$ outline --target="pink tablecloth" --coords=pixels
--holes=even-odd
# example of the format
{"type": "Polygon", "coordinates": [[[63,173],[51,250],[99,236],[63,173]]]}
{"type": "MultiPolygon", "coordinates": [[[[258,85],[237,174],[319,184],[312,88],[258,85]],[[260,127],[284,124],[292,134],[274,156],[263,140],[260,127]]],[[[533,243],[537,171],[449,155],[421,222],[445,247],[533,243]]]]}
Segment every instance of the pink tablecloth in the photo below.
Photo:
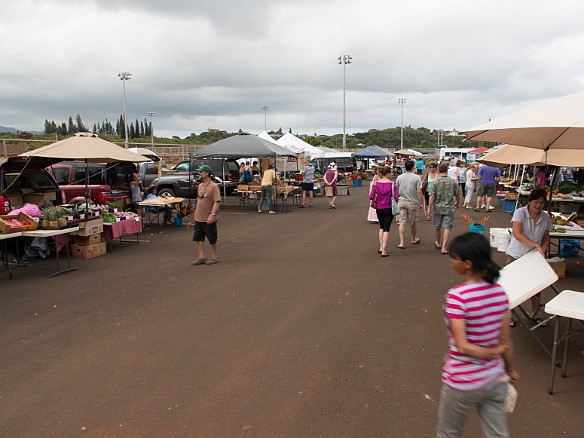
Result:
{"type": "Polygon", "coordinates": [[[109,225],[104,224],[104,229],[102,234],[103,240],[109,243],[113,241],[113,240],[122,236],[135,234],[142,233],[142,222],[140,217],[117,222],[114,222],[109,225]]]}

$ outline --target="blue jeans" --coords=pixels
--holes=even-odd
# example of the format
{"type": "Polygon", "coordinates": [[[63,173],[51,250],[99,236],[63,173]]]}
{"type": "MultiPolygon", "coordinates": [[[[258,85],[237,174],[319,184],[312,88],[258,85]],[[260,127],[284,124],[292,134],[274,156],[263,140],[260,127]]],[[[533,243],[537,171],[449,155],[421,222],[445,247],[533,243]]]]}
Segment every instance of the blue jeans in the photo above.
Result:
{"type": "Polygon", "coordinates": [[[260,201],[258,206],[258,210],[261,211],[263,206],[264,200],[264,196],[266,196],[267,202],[267,208],[270,212],[271,210],[271,203],[273,191],[273,186],[271,185],[263,186],[262,184],[261,189],[261,194],[260,201]]]}
{"type": "Polygon", "coordinates": [[[465,422],[472,409],[476,407],[478,412],[483,438],[505,438],[509,436],[507,421],[507,415],[505,411],[505,402],[507,395],[508,383],[500,380],[494,380],[478,390],[465,392],[453,389],[445,384],[442,385],[438,417],[437,438],[450,438],[461,437],[465,422]]]}

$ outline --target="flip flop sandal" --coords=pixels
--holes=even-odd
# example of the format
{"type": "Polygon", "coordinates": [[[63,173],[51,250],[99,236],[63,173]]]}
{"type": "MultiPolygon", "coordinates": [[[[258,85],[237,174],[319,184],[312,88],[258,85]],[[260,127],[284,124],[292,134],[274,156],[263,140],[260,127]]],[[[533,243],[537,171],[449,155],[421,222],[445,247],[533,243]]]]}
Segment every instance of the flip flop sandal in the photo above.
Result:
{"type": "Polygon", "coordinates": [[[411,243],[413,245],[420,244],[421,241],[420,238],[416,238],[416,240],[411,243]]]}
{"type": "Polygon", "coordinates": [[[448,255],[448,251],[441,251],[441,255],[448,255]]]}
{"type": "Polygon", "coordinates": [[[435,241],[434,244],[436,249],[440,249],[442,248],[441,244],[437,241],[435,241]]]}
{"type": "Polygon", "coordinates": [[[402,249],[402,250],[405,249],[405,246],[403,246],[397,245],[397,248],[402,249]]]}
{"type": "Polygon", "coordinates": [[[516,325],[515,321],[511,318],[510,318],[508,322],[509,327],[515,327],[516,325]]]}
{"type": "Polygon", "coordinates": [[[193,267],[194,266],[206,264],[207,260],[206,258],[201,258],[192,262],[193,267]]]}
{"type": "Polygon", "coordinates": [[[389,254],[387,253],[383,254],[381,254],[381,257],[389,257],[389,254]]]}
{"type": "Polygon", "coordinates": [[[472,209],[476,212],[480,212],[480,209],[479,209],[475,207],[475,208],[472,209]]]}
{"type": "Polygon", "coordinates": [[[219,262],[215,259],[211,259],[207,261],[206,260],[205,265],[213,265],[219,262]]]}

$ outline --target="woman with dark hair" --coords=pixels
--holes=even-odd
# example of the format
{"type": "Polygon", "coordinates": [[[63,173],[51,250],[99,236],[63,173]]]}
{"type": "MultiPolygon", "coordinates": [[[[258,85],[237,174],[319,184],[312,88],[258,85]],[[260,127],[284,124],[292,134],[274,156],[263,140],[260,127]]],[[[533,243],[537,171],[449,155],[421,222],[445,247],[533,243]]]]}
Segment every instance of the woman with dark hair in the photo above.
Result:
{"type": "Polygon", "coordinates": [[[380,172],[380,178],[374,185],[369,197],[371,201],[376,200],[376,211],[379,224],[379,254],[383,257],[389,256],[387,249],[389,238],[390,227],[393,219],[392,206],[392,200],[398,203],[398,190],[396,185],[390,180],[391,170],[389,167],[383,167],[380,172]]]}
{"type": "Polygon", "coordinates": [[[437,163],[433,162],[435,163],[430,163],[429,168],[429,172],[425,174],[422,180],[422,191],[424,195],[425,199],[426,211],[426,221],[429,221],[431,217],[431,211],[429,203],[430,193],[433,182],[437,180],[438,176],[437,163]]]}
{"type": "Polygon", "coordinates": [[[444,360],[442,376],[442,385],[438,416],[437,437],[461,437],[465,421],[473,408],[477,408],[483,436],[509,437],[505,406],[509,380],[516,381],[520,378],[513,366],[512,345],[509,328],[506,322],[510,312],[507,296],[502,287],[496,283],[500,270],[491,258],[489,242],[479,233],[466,233],[455,238],[448,247],[452,266],[456,274],[464,276],[464,283],[454,287],[447,292],[444,307],[444,318],[448,334],[449,350],[444,360]]]}
{"type": "MultiPolygon", "coordinates": [[[[546,199],[546,191],[542,188],[536,188],[529,193],[527,206],[516,209],[511,220],[512,224],[512,237],[508,248],[506,252],[508,264],[521,257],[530,251],[535,249],[541,253],[544,258],[550,241],[549,233],[552,225],[552,221],[549,215],[544,210],[546,199]]],[[[532,309],[531,316],[537,324],[543,320],[536,317],[540,306],[539,302],[540,293],[532,297],[531,302],[532,309]]],[[[508,325],[514,326],[515,324],[511,318],[508,325]]]]}

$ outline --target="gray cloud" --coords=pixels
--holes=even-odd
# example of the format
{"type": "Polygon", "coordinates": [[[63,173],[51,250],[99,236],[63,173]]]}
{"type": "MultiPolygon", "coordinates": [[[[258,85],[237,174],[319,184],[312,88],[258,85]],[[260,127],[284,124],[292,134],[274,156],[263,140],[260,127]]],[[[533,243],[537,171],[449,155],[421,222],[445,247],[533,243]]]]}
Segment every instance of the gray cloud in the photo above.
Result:
{"type": "Polygon", "coordinates": [[[401,123],[397,99],[405,96],[404,122],[407,126],[452,129],[466,128],[543,99],[579,91],[583,86],[584,56],[584,32],[580,23],[584,5],[574,0],[563,1],[562,8],[542,2],[495,0],[484,4],[454,0],[443,3],[418,0],[398,5],[383,0],[343,1],[194,1],[86,0],[72,3],[61,0],[40,3],[24,0],[3,6],[6,18],[1,38],[6,63],[0,71],[0,125],[39,130],[45,118],[59,122],[79,113],[88,123],[117,118],[123,112],[122,85],[116,74],[125,70],[134,74],[126,84],[129,120],[145,118],[148,111],[155,111],[155,129],[159,134],[182,136],[212,128],[258,132],[264,129],[260,105],[269,105],[267,129],[290,128],[299,133],[341,133],[343,68],[335,59],[341,54],[351,54],[354,62],[346,67],[348,132],[397,126],[401,123]]]}

